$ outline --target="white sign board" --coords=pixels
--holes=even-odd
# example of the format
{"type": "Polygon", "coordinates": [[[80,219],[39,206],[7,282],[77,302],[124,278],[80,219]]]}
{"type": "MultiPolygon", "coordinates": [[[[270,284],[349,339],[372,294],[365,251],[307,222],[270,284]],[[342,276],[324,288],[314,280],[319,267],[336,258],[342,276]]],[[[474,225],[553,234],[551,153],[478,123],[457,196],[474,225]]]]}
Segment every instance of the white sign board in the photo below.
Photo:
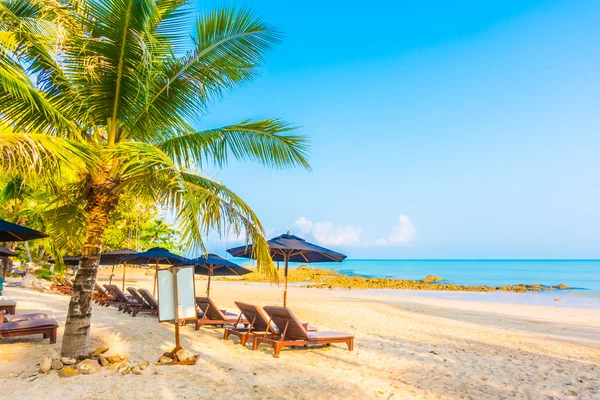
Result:
{"type": "Polygon", "coordinates": [[[195,294],[194,271],[193,267],[173,267],[168,269],[159,270],[157,279],[159,308],[159,322],[174,321],[181,319],[197,318],[195,299],[195,294]]]}

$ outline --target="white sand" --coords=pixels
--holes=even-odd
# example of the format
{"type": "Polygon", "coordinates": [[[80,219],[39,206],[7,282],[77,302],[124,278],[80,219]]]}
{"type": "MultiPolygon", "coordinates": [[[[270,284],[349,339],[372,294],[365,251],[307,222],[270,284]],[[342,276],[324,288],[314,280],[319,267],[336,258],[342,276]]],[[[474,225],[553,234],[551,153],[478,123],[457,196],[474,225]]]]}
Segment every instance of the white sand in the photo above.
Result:
{"type": "MultiPolygon", "coordinates": [[[[240,346],[237,339],[222,341],[222,329],[204,328],[196,332],[191,325],[182,329],[182,345],[202,357],[196,366],[151,367],[144,376],[122,376],[106,369],[99,374],[60,378],[55,373],[29,378],[37,372],[36,363],[45,356],[55,356],[59,353],[69,297],[60,295],[38,293],[28,289],[7,288],[4,295],[18,301],[17,313],[46,312],[60,322],[57,345],[36,337],[0,339],[0,399],[42,398],[47,399],[174,399],[178,398],[277,399],[459,399],[513,399],[600,399],[600,309],[586,309],[491,303],[412,296],[408,293],[306,289],[292,288],[289,295],[289,304],[299,318],[325,330],[351,332],[356,335],[355,352],[349,352],[344,345],[308,350],[283,350],[280,359],[272,358],[272,348],[265,346],[256,352],[240,346]]],[[[95,304],[92,329],[93,347],[112,347],[109,354],[122,353],[138,361],[153,360],[174,346],[173,327],[144,314],[135,318],[95,304]]],[[[220,307],[235,311],[234,299],[263,305],[280,304],[282,288],[275,286],[214,281],[211,296],[220,307]]],[[[151,287],[151,279],[143,281],[138,271],[137,281],[126,285],[151,287]]],[[[197,281],[196,292],[201,295],[206,281],[197,281]]]]}

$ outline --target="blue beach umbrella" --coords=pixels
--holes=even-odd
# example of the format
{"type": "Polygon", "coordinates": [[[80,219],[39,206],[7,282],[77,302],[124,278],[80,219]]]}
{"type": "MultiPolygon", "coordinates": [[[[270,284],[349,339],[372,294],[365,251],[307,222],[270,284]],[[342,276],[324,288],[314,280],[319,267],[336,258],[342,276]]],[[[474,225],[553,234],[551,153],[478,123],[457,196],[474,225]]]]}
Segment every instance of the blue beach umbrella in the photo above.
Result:
{"type": "MultiPolygon", "coordinates": [[[[177,255],[162,247],[155,247],[147,250],[147,251],[124,256],[121,259],[129,264],[142,265],[147,265],[154,264],[156,272],[158,271],[158,264],[165,264],[173,266],[184,265],[193,265],[192,261],[182,256],[177,255]]],[[[157,277],[157,272],[155,274],[153,293],[155,295],[156,291],[157,277]]]]}
{"type": "MultiPolygon", "coordinates": [[[[276,237],[268,241],[271,256],[274,261],[285,261],[285,267],[284,308],[287,304],[288,268],[288,262],[312,263],[315,262],[342,262],[346,257],[345,255],[311,243],[307,242],[303,239],[287,232],[288,233],[276,237]]],[[[227,250],[233,257],[252,258],[254,252],[251,245],[237,247],[227,250]]]]}
{"type": "Polygon", "coordinates": [[[195,274],[208,276],[207,293],[207,297],[210,297],[210,285],[212,276],[238,276],[247,274],[252,272],[252,270],[242,267],[230,261],[212,253],[191,260],[194,265],[195,274]]]}
{"type": "Polygon", "coordinates": [[[6,242],[25,241],[47,237],[47,235],[43,233],[21,225],[16,224],[0,219],[0,242],[6,242]]]}

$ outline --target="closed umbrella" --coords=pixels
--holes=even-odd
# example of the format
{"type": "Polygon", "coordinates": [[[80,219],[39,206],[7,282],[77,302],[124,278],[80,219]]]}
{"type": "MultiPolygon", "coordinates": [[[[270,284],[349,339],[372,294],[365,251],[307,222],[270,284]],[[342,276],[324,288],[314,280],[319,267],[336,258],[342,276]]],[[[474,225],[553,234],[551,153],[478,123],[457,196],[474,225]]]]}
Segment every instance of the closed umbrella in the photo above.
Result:
{"type": "Polygon", "coordinates": [[[29,240],[47,237],[47,235],[43,233],[26,227],[21,225],[16,224],[0,219],[0,242],[28,241],[29,240]]]}
{"type": "Polygon", "coordinates": [[[155,264],[156,271],[155,275],[153,293],[155,296],[156,291],[158,264],[178,265],[190,265],[193,263],[186,258],[175,254],[162,247],[154,247],[144,252],[132,254],[133,255],[123,256],[123,260],[130,264],[143,265],[155,264]]]}
{"type": "Polygon", "coordinates": [[[123,248],[125,249],[116,250],[102,254],[100,258],[100,265],[112,265],[111,275],[109,279],[109,284],[111,284],[114,273],[115,266],[123,264],[123,269],[122,290],[125,290],[124,287],[127,265],[127,261],[122,258],[129,255],[136,254],[138,252],[127,248],[123,248]]]}
{"type": "Polygon", "coordinates": [[[190,260],[193,262],[195,274],[208,276],[207,293],[207,297],[210,297],[210,285],[212,276],[238,276],[247,274],[252,272],[252,270],[242,267],[232,262],[212,253],[190,260]]]}
{"type": "MultiPolygon", "coordinates": [[[[268,241],[271,256],[274,261],[284,261],[285,265],[285,270],[284,307],[287,306],[288,262],[299,262],[303,263],[322,262],[342,262],[346,257],[345,255],[308,242],[301,238],[288,233],[276,237],[268,241]]],[[[237,247],[227,250],[234,257],[252,258],[253,252],[252,245],[237,247]]]]}

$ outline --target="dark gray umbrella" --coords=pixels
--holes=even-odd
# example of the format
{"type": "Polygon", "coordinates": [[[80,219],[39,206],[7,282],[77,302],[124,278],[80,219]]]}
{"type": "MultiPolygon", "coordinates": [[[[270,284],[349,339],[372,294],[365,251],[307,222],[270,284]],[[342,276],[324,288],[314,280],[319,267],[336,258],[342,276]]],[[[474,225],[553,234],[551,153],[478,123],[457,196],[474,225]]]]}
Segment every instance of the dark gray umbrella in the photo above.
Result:
{"type": "Polygon", "coordinates": [[[156,295],[156,289],[158,265],[161,264],[165,264],[174,266],[177,265],[192,265],[192,262],[186,258],[175,254],[162,247],[154,247],[144,252],[132,254],[133,255],[123,256],[123,260],[130,264],[141,265],[147,265],[154,264],[156,272],[155,274],[153,294],[156,295]]]}
{"type": "MultiPolygon", "coordinates": [[[[307,263],[318,262],[342,262],[346,257],[345,255],[308,242],[303,239],[293,235],[289,233],[275,237],[267,242],[269,246],[272,259],[275,261],[285,261],[285,269],[284,308],[287,304],[288,268],[289,261],[307,263]]],[[[233,257],[253,258],[253,252],[252,245],[240,246],[227,250],[233,257]]]]}
{"type": "Polygon", "coordinates": [[[114,273],[115,266],[123,264],[124,267],[122,283],[122,290],[125,290],[124,287],[125,278],[127,266],[127,260],[124,260],[123,257],[128,255],[137,254],[137,252],[127,248],[123,248],[125,249],[116,250],[102,254],[100,258],[100,265],[113,265],[111,275],[109,279],[109,284],[111,284],[114,273]]]}
{"type": "Polygon", "coordinates": [[[0,246],[0,256],[7,257],[12,257],[17,256],[17,254],[4,247],[0,246]]]}
{"type": "Polygon", "coordinates": [[[29,240],[47,237],[48,235],[38,231],[16,224],[0,219],[0,242],[28,241],[29,240]]]}
{"type": "MultiPolygon", "coordinates": [[[[65,265],[78,266],[81,259],[81,256],[64,256],[63,258],[63,262],[65,265]]],[[[54,259],[50,258],[48,261],[49,263],[54,264],[56,263],[54,259]]]]}
{"type": "Polygon", "coordinates": [[[195,274],[208,276],[207,293],[207,297],[210,297],[210,285],[212,276],[235,276],[244,275],[252,272],[252,270],[242,267],[232,262],[212,253],[190,260],[193,262],[195,274]]]}

